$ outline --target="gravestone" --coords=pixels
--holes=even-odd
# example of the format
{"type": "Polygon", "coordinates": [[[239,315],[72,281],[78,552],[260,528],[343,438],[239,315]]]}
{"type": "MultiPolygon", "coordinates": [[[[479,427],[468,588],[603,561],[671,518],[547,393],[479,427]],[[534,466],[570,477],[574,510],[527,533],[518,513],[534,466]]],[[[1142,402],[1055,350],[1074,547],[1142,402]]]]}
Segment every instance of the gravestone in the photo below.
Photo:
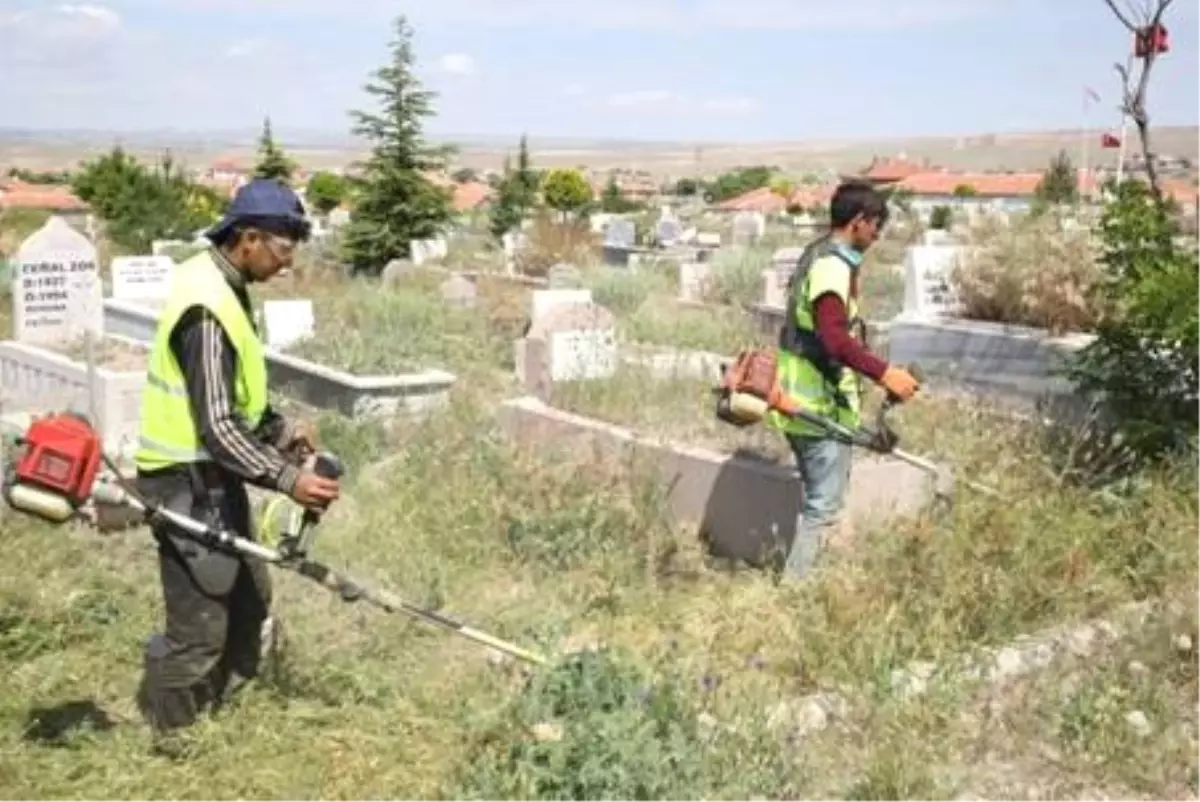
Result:
{"type": "Polygon", "coordinates": [[[349,223],[351,218],[350,212],[346,209],[342,208],[335,208],[328,214],[328,223],[330,228],[337,229],[343,227],[349,223]]]}
{"type": "Polygon", "coordinates": [[[547,275],[549,289],[571,289],[581,287],[583,282],[582,275],[578,268],[568,263],[558,263],[549,268],[547,275]]]}
{"type": "Polygon", "coordinates": [[[103,334],[103,293],[95,248],[89,240],[60,217],[54,216],[24,242],[17,252],[12,291],[15,339],[33,344],[69,341],[90,332],[98,336],[103,334]]]}
{"type": "Polygon", "coordinates": [[[413,274],[415,266],[410,260],[402,259],[393,259],[387,263],[381,274],[381,281],[386,285],[390,285],[398,283],[405,277],[413,274]]]}
{"type": "Polygon", "coordinates": [[[905,288],[904,315],[909,318],[928,319],[953,315],[958,305],[949,281],[951,273],[966,252],[961,246],[946,245],[932,246],[912,246],[907,249],[905,259],[905,288]]]}
{"type": "Polygon", "coordinates": [[[671,215],[663,215],[657,223],[655,237],[658,244],[664,247],[670,247],[679,242],[682,232],[682,227],[678,219],[671,215]]]}
{"type": "Polygon", "coordinates": [[[608,310],[594,303],[561,305],[553,309],[536,323],[523,341],[518,342],[517,365],[522,384],[527,387],[550,382],[590,380],[611,378],[615,374],[618,363],[615,316],[608,310]]]}
{"type": "Polygon", "coordinates": [[[733,237],[736,244],[744,245],[751,244],[762,238],[765,233],[765,217],[761,212],[743,211],[735,215],[733,221],[733,237]]]}
{"type": "Polygon", "coordinates": [[[695,242],[698,234],[697,229],[693,226],[682,231],[678,239],[677,244],[691,244],[695,242]]]}
{"type": "Polygon", "coordinates": [[[508,274],[513,275],[517,273],[517,258],[521,252],[527,249],[529,245],[529,237],[523,231],[508,231],[502,237],[505,265],[505,269],[508,274]]]}
{"type": "Polygon", "coordinates": [[[299,341],[313,336],[315,328],[314,312],[312,301],[307,299],[295,299],[291,300],[266,300],[263,305],[263,321],[266,332],[266,343],[270,348],[285,349],[299,341]]]}
{"type": "Polygon", "coordinates": [[[710,291],[712,280],[712,264],[707,262],[682,262],[679,268],[679,296],[680,300],[691,303],[703,303],[710,291]]]}
{"type": "Polygon", "coordinates": [[[530,317],[531,327],[536,327],[550,312],[559,307],[571,305],[587,305],[593,303],[592,291],[588,289],[547,289],[543,290],[534,290],[531,294],[531,312],[530,317]]]}
{"type": "Polygon", "coordinates": [[[111,262],[112,284],[112,297],[118,299],[165,299],[169,293],[171,279],[175,265],[174,261],[168,256],[153,256],[116,257],[111,262]]]}
{"type": "Polygon", "coordinates": [[[630,261],[630,253],[636,245],[636,227],[633,221],[623,218],[614,218],[606,228],[602,248],[602,259],[604,264],[609,266],[624,267],[628,266],[630,261]]]}
{"type": "Polygon", "coordinates": [[[467,309],[474,308],[477,302],[477,291],[475,283],[458,273],[454,273],[442,283],[440,288],[443,300],[448,306],[467,309]]]}
{"type": "Polygon", "coordinates": [[[719,248],[721,244],[721,235],[716,232],[701,232],[696,235],[695,239],[698,245],[709,248],[719,248]]]}
{"type": "Polygon", "coordinates": [[[763,306],[779,309],[785,307],[787,303],[787,284],[790,274],[774,268],[768,268],[762,272],[763,285],[762,302],[763,306]]]}
{"type": "Polygon", "coordinates": [[[444,259],[448,252],[448,245],[446,240],[441,237],[410,241],[410,258],[414,265],[421,265],[431,261],[444,259]]]}

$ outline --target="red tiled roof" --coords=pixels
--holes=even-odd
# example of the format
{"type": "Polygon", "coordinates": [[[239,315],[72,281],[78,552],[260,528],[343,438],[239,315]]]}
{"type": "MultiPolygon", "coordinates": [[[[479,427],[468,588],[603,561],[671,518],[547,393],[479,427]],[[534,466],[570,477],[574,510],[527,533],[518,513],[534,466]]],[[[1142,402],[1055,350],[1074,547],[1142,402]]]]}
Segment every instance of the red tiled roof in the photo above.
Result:
{"type": "Polygon", "coordinates": [[[452,200],[455,211],[460,212],[470,211],[477,208],[492,197],[492,189],[488,185],[480,182],[470,181],[465,183],[455,185],[452,190],[453,194],[452,200]]]}
{"type": "Polygon", "coordinates": [[[1015,173],[1011,174],[989,173],[960,173],[943,171],[915,173],[899,181],[897,187],[918,196],[923,195],[953,195],[956,188],[963,186],[969,186],[973,188],[977,197],[1023,197],[1032,196],[1042,177],[1042,173],[1015,173]]]}
{"type": "Polygon", "coordinates": [[[790,197],[786,199],[768,187],[759,188],[720,203],[717,208],[721,211],[757,211],[765,214],[781,212],[794,205],[810,208],[827,204],[834,190],[832,186],[822,186],[818,187],[801,187],[794,190],[790,197]]]}
{"type": "Polygon", "coordinates": [[[15,209],[19,208],[45,210],[62,212],[83,211],[88,208],[87,204],[65,187],[50,185],[35,185],[13,182],[8,184],[4,192],[0,194],[0,209],[15,209]]]}
{"type": "Polygon", "coordinates": [[[901,181],[915,174],[923,172],[927,168],[906,159],[877,158],[863,171],[861,177],[873,182],[886,183],[890,182],[901,181]]]}

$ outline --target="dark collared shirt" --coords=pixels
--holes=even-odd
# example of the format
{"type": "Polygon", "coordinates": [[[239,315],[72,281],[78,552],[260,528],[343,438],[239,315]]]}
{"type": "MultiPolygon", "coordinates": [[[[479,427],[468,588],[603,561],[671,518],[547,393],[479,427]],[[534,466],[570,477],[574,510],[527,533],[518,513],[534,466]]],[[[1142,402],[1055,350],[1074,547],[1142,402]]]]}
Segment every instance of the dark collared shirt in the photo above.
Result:
{"type": "MultiPolygon", "coordinates": [[[[298,477],[299,469],[280,452],[292,436],[292,426],[269,405],[257,427],[252,429],[234,406],[235,383],[238,373],[237,354],[230,339],[215,316],[203,306],[198,305],[185,310],[169,338],[170,348],[183,372],[193,415],[202,444],[217,464],[227,472],[258,486],[290,494],[298,477]]],[[[209,254],[236,294],[253,326],[253,314],[244,276],[214,247],[209,254]]]]}

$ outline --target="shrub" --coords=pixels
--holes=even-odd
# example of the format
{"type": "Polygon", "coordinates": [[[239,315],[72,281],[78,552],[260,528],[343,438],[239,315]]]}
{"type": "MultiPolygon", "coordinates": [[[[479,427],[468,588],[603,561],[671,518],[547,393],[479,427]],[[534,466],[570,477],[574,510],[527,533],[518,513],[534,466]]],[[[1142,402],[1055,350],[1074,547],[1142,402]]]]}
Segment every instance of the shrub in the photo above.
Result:
{"type": "Polygon", "coordinates": [[[951,274],[951,282],[962,305],[964,315],[972,319],[1025,325],[1045,328],[1055,333],[1092,330],[1098,321],[1099,311],[1092,298],[1101,273],[1088,233],[1065,231],[1057,217],[1049,215],[1006,227],[1001,225],[979,226],[973,232],[972,240],[976,247],[951,274]]]}
{"type": "Polygon", "coordinates": [[[952,209],[948,206],[942,205],[934,206],[931,212],[929,222],[929,228],[937,230],[945,230],[949,228],[952,220],[952,209]]]}
{"type": "Polygon", "coordinates": [[[714,254],[707,300],[714,303],[748,307],[760,301],[762,293],[762,274],[771,264],[771,251],[760,248],[721,249],[714,254]]]}
{"type": "Polygon", "coordinates": [[[1155,204],[1145,184],[1129,180],[1109,190],[1114,194],[1105,208],[1100,227],[1105,275],[1099,294],[1106,305],[1095,343],[1083,351],[1072,372],[1082,390],[1098,392],[1125,446],[1143,460],[1155,460],[1182,449],[1195,448],[1197,432],[1198,376],[1198,265],[1196,249],[1181,247],[1176,241],[1177,230],[1172,218],[1174,209],[1155,204]]]}
{"type": "Polygon", "coordinates": [[[535,218],[533,227],[529,232],[529,246],[516,256],[518,271],[529,276],[544,277],[553,265],[564,261],[582,268],[598,262],[596,239],[587,221],[579,220],[563,222],[556,222],[549,213],[543,211],[535,218]]]}

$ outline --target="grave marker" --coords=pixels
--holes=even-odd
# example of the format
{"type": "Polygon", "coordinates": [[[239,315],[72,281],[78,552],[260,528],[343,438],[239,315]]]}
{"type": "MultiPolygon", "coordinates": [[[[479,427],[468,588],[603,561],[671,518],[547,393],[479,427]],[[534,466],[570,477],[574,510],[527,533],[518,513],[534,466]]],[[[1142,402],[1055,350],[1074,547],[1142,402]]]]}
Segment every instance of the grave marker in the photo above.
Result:
{"type": "Polygon", "coordinates": [[[103,294],[95,248],[90,241],[60,217],[53,216],[22,244],[17,253],[12,292],[14,311],[14,339],[33,344],[67,341],[88,333],[103,335],[103,294]]]}
{"type": "Polygon", "coordinates": [[[953,245],[912,246],[907,249],[905,259],[905,290],[904,315],[909,318],[928,319],[953,315],[957,307],[957,300],[949,283],[950,274],[965,253],[965,248],[953,245]]]}
{"type": "Polygon", "coordinates": [[[752,244],[765,234],[765,217],[761,212],[743,211],[736,214],[733,220],[733,236],[736,243],[743,244],[752,244]]]}
{"type": "Polygon", "coordinates": [[[656,242],[663,247],[669,247],[677,243],[680,239],[682,232],[682,227],[678,219],[671,215],[663,215],[658,222],[656,228],[656,242]]]}
{"type": "Polygon", "coordinates": [[[696,240],[697,244],[703,247],[714,248],[720,247],[721,243],[721,237],[720,233],[714,232],[701,232],[696,235],[696,240]]]}
{"type": "Polygon", "coordinates": [[[113,259],[111,264],[112,280],[112,297],[118,299],[165,299],[169,293],[171,279],[175,265],[174,260],[167,256],[157,255],[151,256],[117,257],[113,259]]]}
{"type": "Polygon", "coordinates": [[[683,301],[693,303],[703,303],[708,294],[712,283],[712,264],[708,262],[685,262],[680,264],[679,271],[679,298],[683,301]]]}
{"type": "Polygon", "coordinates": [[[301,340],[313,336],[315,328],[313,305],[311,300],[275,300],[265,301],[263,305],[263,319],[267,335],[266,341],[269,348],[284,349],[301,340]]]}
{"type": "Polygon", "coordinates": [[[458,273],[454,273],[441,284],[440,288],[443,300],[448,306],[468,309],[476,307],[477,291],[475,283],[458,273]]]}
{"type": "Polygon", "coordinates": [[[543,290],[535,290],[531,293],[532,299],[531,318],[531,326],[535,327],[553,310],[560,307],[572,305],[587,305],[593,302],[591,290],[587,289],[547,289],[543,290]]]}
{"type": "Polygon", "coordinates": [[[636,246],[636,226],[632,220],[617,217],[611,220],[605,229],[604,246],[608,248],[612,248],[629,250],[636,246]]]}
{"type": "Polygon", "coordinates": [[[530,330],[527,340],[545,343],[545,353],[539,364],[530,364],[528,359],[523,367],[528,377],[528,371],[547,371],[550,382],[587,380],[611,378],[615,374],[618,362],[615,316],[608,310],[594,303],[562,305],[552,310],[530,330]]]}
{"type": "Polygon", "coordinates": [[[381,280],[386,286],[400,282],[404,277],[413,273],[415,266],[410,260],[400,259],[392,259],[386,265],[381,274],[381,280]]]}

